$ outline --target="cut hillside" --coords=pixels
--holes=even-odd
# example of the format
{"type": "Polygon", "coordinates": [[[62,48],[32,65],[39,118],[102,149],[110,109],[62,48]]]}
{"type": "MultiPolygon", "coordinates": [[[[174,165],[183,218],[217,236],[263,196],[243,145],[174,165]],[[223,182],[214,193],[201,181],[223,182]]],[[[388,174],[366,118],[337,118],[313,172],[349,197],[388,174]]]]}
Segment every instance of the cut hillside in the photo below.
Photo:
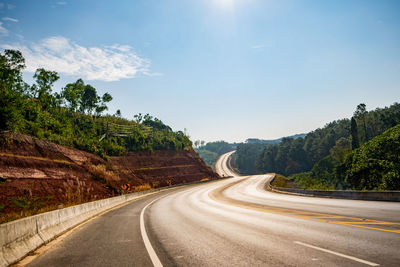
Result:
{"type": "Polygon", "coordinates": [[[171,151],[165,150],[149,152],[128,152],[121,156],[110,157],[106,160],[94,154],[59,145],[21,134],[10,133],[0,135],[0,209],[2,222],[53,209],[109,197],[123,193],[122,186],[127,183],[131,185],[133,191],[189,182],[218,177],[197,155],[193,150],[179,150],[171,151]]]}

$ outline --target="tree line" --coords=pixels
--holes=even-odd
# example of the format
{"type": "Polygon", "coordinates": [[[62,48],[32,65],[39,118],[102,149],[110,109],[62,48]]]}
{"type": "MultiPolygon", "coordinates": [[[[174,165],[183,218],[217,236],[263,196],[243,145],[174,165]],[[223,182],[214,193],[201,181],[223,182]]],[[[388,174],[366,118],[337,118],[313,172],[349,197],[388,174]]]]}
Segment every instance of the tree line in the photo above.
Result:
{"type": "Polygon", "coordinates": [[[194,143],[195,149],[199,155],[204,161],[204,162],[210,166],[213,166],[219,157],[221,155],[228,152],[235,150],[237,145],[236,143],[230,143],[223,141],[208,142],[208,143],[202,140],[196,140],[194,143]]]}
{"type": "Polygon", "coordinates": [[[331,122],[324,127],[308,133],[304,138],[283,138],[280,143],[271,145],[251,144],[242,144],[238,145],[235,165],[241,172],[251,174],[273,172],[289,176],[304,188],[327,189],[346,189],[350,188],[359,189],[393,189],[396,182],[384,182],[375,177],[385,177],[386,172],[390,173],[387,181],[400,180],[398,163],[399,157],[389,155],[399,155],[395,145],[397,126],[400,122],[400,104],[395,103],[389,107],[381,108],[367,112],[365,103],[358,105],[351,119],[344,119],[331,122]],[[369,157],[365,152],[376,146],[376,144],[380,144],[381,148],[377,148],[380,153],[388,157],[373,158],[376,153],[371,153],[369,157]],[[381,165],[373,167],[371,162],[381,162],[381,165]],[[372,182],[373,178],[382,182],[372,182]],[[387,133],[384,131],[392,131],[387,133]]]}
{"type": "Polygon", "coordinates": [[[46,70],[42,68],[37,69],[34,75],[35,83],[31,86],[23,80],[22,72],[25,67],[25,61],[20,51],[14,50],[5,50],[0,56],[0,130],[16,132],[29,135],[64,145],[70,146],[104,156],[109,155],[120,155],[127,151],[155,150],[170,149],[174,150],[181,149],[189,149],[192,144],[187,135],[181,131],[175,132],[160,120],[149,115],[136,114],[133,120],[123,119],[119,110],[113,115],[108,114],[102,115],[108,109],[107,105],[113,98],[108,92],[100,96],[94,87],[80,79],[63,87],[60,92],[53,92],[54,83],[60,78],[56,72],[46,70]],[[125,136],[114,136],[107,133],[110,123],[129,126],[130,132],[125,136]]]}

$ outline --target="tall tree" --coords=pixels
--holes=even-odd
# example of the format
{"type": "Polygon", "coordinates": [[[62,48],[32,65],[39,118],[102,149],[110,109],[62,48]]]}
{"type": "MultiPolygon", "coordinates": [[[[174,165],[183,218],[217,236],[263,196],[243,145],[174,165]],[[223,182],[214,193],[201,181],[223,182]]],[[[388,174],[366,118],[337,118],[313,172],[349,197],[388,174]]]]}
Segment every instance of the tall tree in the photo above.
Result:
{"type": "Polygon", "coordinates": [[[83,81],[82,79],[78,79],[75,83],[70,83],[68,84],[63,88],[61,93],[64,99],[68,102],[68,106],[71,111],[74,112],[77,110],[80,101],[84,90],[85,90],[85,86],[83,81]]]}
{"type": "Polygon", "coordinates": [[[366,116],[367,112],[366,110],[366,106],[364,103],[360,103],[362,104],[357,105],[356,110],[354,113],[354,117],[360,121],[361,121],[362,125],[362,137],[360,141],[363,142],[369,141],[367,140],[370,138],[368,138],[366,122],[366,116]]]}
{"type": "Polygon", "coordinates": [[[99,101],[99,96],[97,95],[97,91],[95,88],[88,84],[89,85],[86,85],[81,97],[80,104],[80,108],[81,112],[87,112],[88,114],[92,114],[92,111],[96,108],[99,101]]]}
{"type": "Polygon", "coordinates": [[[39,99],[39,101],[44,109],[49,109],[50,107],[54,107],[56,103],[56,99],[55,98],[52,94],[52,87],[55,82],[59,79],[57,72],[52,71],[48,71],[42,68],[38,68],[33,76],[36,80],[36,84],[32,86],[32,88],[33,96],[39,99]]]}
{"type": "Polygon", "coordinates": [[[352,143],[352,148],[353,150],[358,148],[360,144],[359,143],[358,130],[356,121],[354,117],[352,117],[351,120],[351,134],[352,140],[351,145],[352,143]]]}
{"type": "Polygon", "coordinates": [[[18,124],[17,122],[22,119],[22,108],[23,106],[21,93],[25,87],[25,84],[22,79],[22,70],[25,66],[21,52],[14,50],[5,50],[4,54],[0,54],[0,129],[15,130],[18,124]]]}
{"type": "Polygon", "coordinates": [[[100,104],[96,106],[95,111],[96,109],[96,115],[99,116],[101,115],[101,113],[108,109],[107,105],[105,104],[113,100],[112,96],[108,93],[105,93],[101,98],[101,102],[100,104]]]}

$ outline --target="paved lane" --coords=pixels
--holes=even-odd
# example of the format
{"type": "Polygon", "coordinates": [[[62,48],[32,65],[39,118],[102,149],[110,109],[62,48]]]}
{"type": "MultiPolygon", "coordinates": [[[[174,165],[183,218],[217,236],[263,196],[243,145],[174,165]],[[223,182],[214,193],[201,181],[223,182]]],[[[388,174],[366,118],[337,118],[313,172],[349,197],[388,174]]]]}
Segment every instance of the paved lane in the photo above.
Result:
{"type": "MultiPolygon", "coordinates": [[[[142,213],[147,237],[157,259],[163,266],[379,266],[398,266],[400,259],[400,203],[328,199],[283,195],[264,191],[263,186],[271,176],[267,175],[245,177],[236,177],[219,181],[175,189],[150,196],[100,216],[69,235],[61,242],[32,262],[32,266],[153,266],[143,240],[139,221],[142,213]]],[[[234,174],[226,172],[226,154],[217,165],[218,172],[228,175],[234,174]]]]}
{"type": "MultiPolygon", "coordinates": [[[[250,206],[240,207],[231,203],[210,197],[214,192],[219,190],[222,185],[243,179],[235,178],[231,180],[212,185],[207,185],[167,196],[156,202],[150,210],[149,220],[153,237],[159,248],[158,254],[168,254],[178,266],[199,266],[203,265],[212,266],[270,266],[274,265],[289,266],[358,266],[366,265],[375,266],[379,264],[387,266],[397,266],[400,261],[398,253],[400,246],[400,237],[399,233],[381,231],[341,224],[329,223],[327,218],[318,221],[300,216],[289,215],[279,211],[250,206]]],[[[248,180],[236,184],[235,188],[245,186],[248,180]]],[[[400,229],[398,224],[389,229],[400,229]]],[[[223,197],[230,196],[227,192],[223,192],[223,197]]]]}

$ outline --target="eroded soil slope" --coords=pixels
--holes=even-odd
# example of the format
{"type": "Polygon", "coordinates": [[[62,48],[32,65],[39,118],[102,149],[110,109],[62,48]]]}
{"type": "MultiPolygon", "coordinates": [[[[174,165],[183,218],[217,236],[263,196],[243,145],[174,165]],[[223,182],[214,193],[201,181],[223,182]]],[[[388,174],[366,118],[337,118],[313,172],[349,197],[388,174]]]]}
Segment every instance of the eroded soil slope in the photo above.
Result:
{"type": "Polygon", "coordinates": [[[108,197],[121,194],[123,185],[127,183],[132,184],[132,189],[161,187],[170,184],[175,184],[196,181],[209,178],[217,178],[216,174],[201,160],[193,150],[187,151],[165,151],[143,152],[131,152],[119,157],[111,157],[105,160],[93,154],[59,145],[23,135],[12,133],[0,135],[0,211],[3,222],[15,218],[66,206],[108,197]]]}

